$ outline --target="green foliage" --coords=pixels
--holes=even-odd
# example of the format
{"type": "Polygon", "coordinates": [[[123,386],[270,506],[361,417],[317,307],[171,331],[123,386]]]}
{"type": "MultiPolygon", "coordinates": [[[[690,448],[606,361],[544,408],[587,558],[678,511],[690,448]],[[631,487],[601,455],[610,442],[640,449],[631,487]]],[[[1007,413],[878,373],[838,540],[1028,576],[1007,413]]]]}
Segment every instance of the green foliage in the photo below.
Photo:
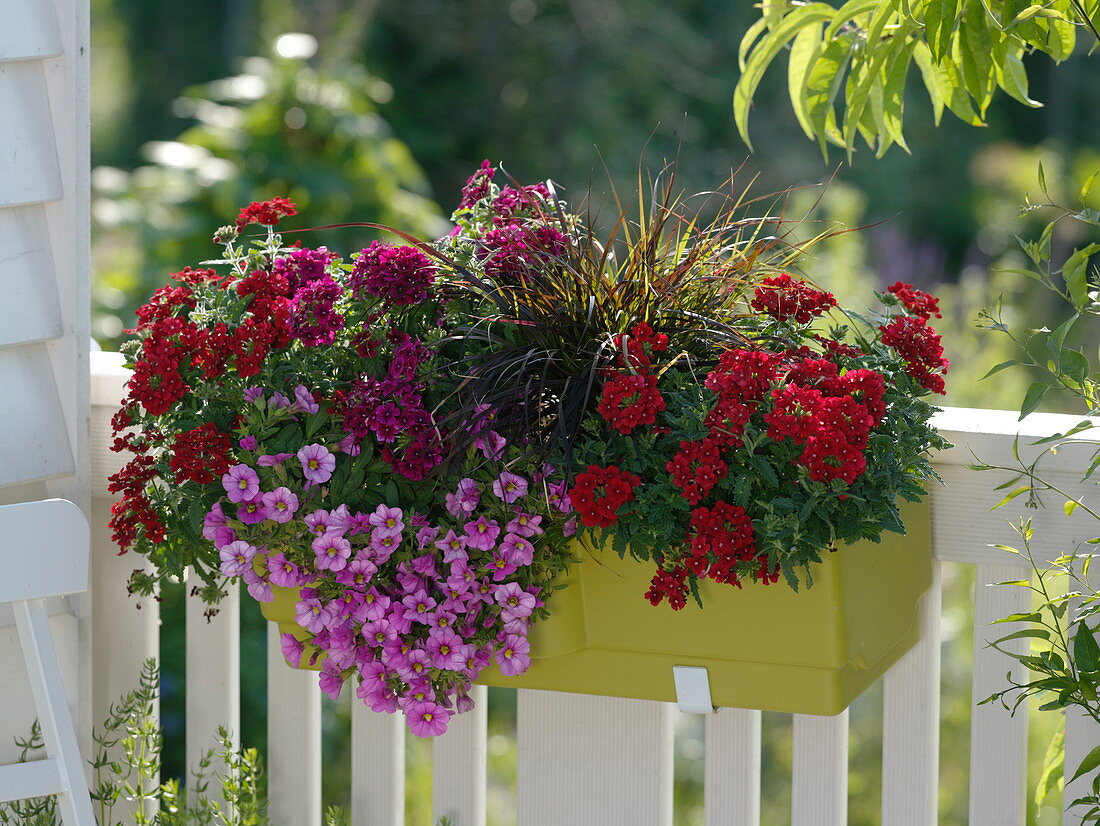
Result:
{"type": "Polygon", "coordinates": [[[763,75],[782,51],[788,52],[788,92],[792,107],[805,134],[818,142],[824,155],[829,144],[843,148],[851,159],[859,138],[880,158],[895,143],[908,151],[903,129],[906,84],[910,73],[918,74],[928,94],[937,125],[945,108],[965,123],[984,127],[988,109],[998,89],[1030,108],[1043,105],[1031,98],[1024,56],[1032,52],[1043,52],[1059,63],[1072,55],[1080,28],[1100,42],[1100,3],[1095,0],[1053,0],[1029,5],[1026,0],[989,3],[984,0],[848,0],[837,7],[825,2],[765,1],[761,17],[742,38],[739,58],[740,74],[733,98],[734,120],[743,139],[749,144],[748,114],[763,75]]]}
{"type": "MultiPolygon", "coordinates": [[[[95,757],[89,761],[93,771],[91,794],[98,824],[107,826],[270,826],[267,812],[266,785],[262,761],[255,749],[241,749],[228,730],[220,726],[216,734],[216,746],[203,754],[185,790],[177,778],[160,782],[162,735],[157,711],[160,673],[155,660],[145,661],[137,687],[111,706],[103,725],[92,733],[96,748],[95,757]]],[[[7,826],[61,826],[55,796],[0,804],[0,824],[7,826]]],[[[39,724],[36,720],[27,739],[15,739],[20,751],[18,762],[39,759],[44,747],[39,724]]],[[[336,806],[326,812],[326,826],[347,826],[347,816],[336,806]]]]}
{"type": "MultiPolygon", "coordinates": [[[[1042,506],[1042,494],[1057,496],[1067,517],[1079,511],[1091,518],[1100,534],[1100,513],[1081,497],[1068,492],[1044,474],[1040,466],[1043,458],[1071,447],[1093,450],[1093,459],[1081,481],[1090,482],[1100,467],[1100,438],[1094,436],[1100,399],[1100,366],[1088,358],[1083,347],[1066,344],[1078,320],[1100,317],[1100,295],[1089,259],[1100,250],[1095,242],[1072,249],[1059,269],[1051,261],[1052,240],[1059,223],[1067,219],[1095,227],[1100,225],[1094,210],[1057,208],[1051,203],[1042,166],[1038,180],[1048,203],[1026,205],[1024,212],[1057,209],[1056,216],[1045,226],[1037,240],[1019,241],[1032,266],[1015,272],[1058,295],[1069,307],[1069,315],[1052,329],[1046,326],[1017,333],[1004,322],[1000,305],[979,315],[983,327],[1009,336],[1020,352],[1019,358],[996,365],[987,376],[1009,367],[1024,366],[1043,377],[1030,385],[1021,405],[1020,418],[1034,411],[1050,388],[1062,388],[1084,407],[1087,417],[1071,428],[1031,443],[1041,448],[1034,457],[1024,460],[1015,444],[1016,468],[976,464],[974,470],[1011,472],[1012,477],[998,487],[1007,491],[999,506],[1027,493],[1031,507],[1042,506]]],[[[1089,569],[1095,554],[1082,551],[1083,546],[1100,544],[1100,536],[1092,537],[1043,567],[1036,562],[1031,547],[1033,532],[1029,519],[1017,525],[1024,550],[998,545],[1006,552],[1024,555],[1034,572],[1033,579],[1001,584],[1031,589],[1038,599],[1030,612],[1014,614],[997,621],[1025,626],[994,641],[991,646],[1028,667],[1030,678],[1026,683],[1014,682],[983,702],[998,701],[1014,712],[1032,696],[1044,699],[1040,711],[1075,709],[1100,723],[1100,647],[1095,636],[1100,630],[1100,593],[1090,584],[1089,569]],[[1032,644],[1021,653],[1003,645],[1019,638],[1032,644]],[[1064,577],[1069,590],[1055,590],[1052,581],[1064,577]]],[[[1100,745],[1077,766],[1069,781],[1091,775],[1091,792],[1072,801],[1084,823],[1100,823],[1100,745]]],[[[1058,784],[1064,762],[1064,737],[1058,733],[1046,753],[1045,768],[1035,793],[1037,808],[1058,784]]],[[[1079,194],[1081,202],[1087,200],[1091,177],[1079,194]]]]}

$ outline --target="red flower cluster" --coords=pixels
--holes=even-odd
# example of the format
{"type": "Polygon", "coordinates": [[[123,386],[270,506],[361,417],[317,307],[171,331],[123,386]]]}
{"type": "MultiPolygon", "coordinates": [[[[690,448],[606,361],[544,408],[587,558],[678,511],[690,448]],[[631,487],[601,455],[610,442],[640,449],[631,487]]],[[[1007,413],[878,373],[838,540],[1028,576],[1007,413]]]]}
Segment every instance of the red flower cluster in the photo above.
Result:
{"type": "Polygon", "coordinates": [[[645,371],[636,373],[618,373],[604,384],[597,411],[610,423],[611,427],[625,435],[642,425],[653,425],[656,421],[656,414],[666,409],[666,402],[657,388],[657,378],[645,371]]]}
{"type": "Polygon", "coordinates": [[[881,375],[869,370],[855,370],[841,376],[825,376],[814,385],[790,383],[772,391],[773,407],[763,418],[769,426],[768,437],[776,441],[788,439],[805,447],[798,461],[808,469],[810,478],[820,482],[841,479],[850,485],[867,468],[864,453],[871,430],[877,425],[885,411],[882,401],[886,386],[881,375]],[[858,392],[863,398],[859,401],[853,394],[858,392]]]}
{"type": "Polygon", "coordinates": [[[621,506],[634,499],[634,489],[642,483],[638,477],[613,465],[603,468],[591,464],[587,470],[577,475],[568,496],[585,526],[605,528],[615,524],[618,519],[617,511],[621,506]]]}
{"type": "Polygon", "coordinates": [[[678,565],[671,570],[666,570],[658,568],[651,581],[650,587],[644,597],[654,606],[659,605],[666,597],[672,610],[680,610],[685,607],[688,590],[686,583],[687,569],[682,565],[678,565]]]}
{"type": "Polygon", "coordinates": [[[239,231],[249,224],[255,223],[270,226],[276,225],[284,217],[292,216],[297,214],[296,207],[288,198],[277,197],[268,201],[260,202],[254,202],[241,210],[236,221],[236,227],[239,231]]]}
{"type": "Polygon", "coordinates": [[[924,318],[904,317],[893,320],[888,326],[879,326],[883,343],[895,349],[906,363],[906,372],[923,387],[941,395],[945,393],[945,382],[943,376],[949,366],[949,361],[945,358],[940,336],[929,326],[924,318]]]}
{"type": "Polygon", "coordinates": [[[728,467],[721,457],[722,444],[710,438],[705,438],[697,442],[685,441],[680,442],[680,449],[666,465],[666,469],[669,473],[675,486],[681,489],[683,497],[691,504],[695,505],[710,493],[715,484],[727,475],[728,467]]]}
{"type": "Polygon", "coordinates": [[[789,274],[781,274],[764,279],[763,286],[757,288],[750,306],[755,310],[767,313],[777,320],[782,321],[792,318],[803,325],[837,304],[835,297],[830,293],[814,289],[802,280],[794,279],[789,274]]]}
{"type": "Polygon", "coordinates": [[[155,322],[172,317],[181,309],[186,311],[194,308],[196,304],[192,289],[187,286],[163,286],[155,291],[147,303],[136,310],[136,314],[139,323],[135,329],[128,332],[150,328],[155,322]]]}
{"type": "Polygon", "coordinates": [[[888,288],[888,292],[893,293],[910,314],[929,320],[933,315],[938,318],[942,317],[939,307],[939,299],[928,293],[915,288],[911,285],[898,281],[888,288]]]}
{"type": "Polygon", "coordinates": [[[739,563],[753,560],[757,554],[753,524],[745,509],[719,500],[712,508],[700,507],[693,510],[691,516],[689,569],[697,576],[706,577],[720,583],[741,586],[735,568],[739,563]]]}
{"type": "Polygon", "coordinates": [[[196,428],[176,435],[171,448],[170,466],[175,474],[175,480],[178,485],[190,481],[204,485],[212,482],[228,471],[233,462],[229,455],[233,443],[228,435],[219,431],[213,422],[208,422],[196,428]]]}
{"type": "Polygon", "coordinates": [[[704,423],[709,429],[709,438],[724,447],[740,447],[743,430],[770,386],[776,380],[781,359],[778,354],[756,350],[734,349],[723,353],[716,368],[708,374],[704,382],[705,387],[718,395],[715,405],[705,418],[704,423]]]}
{"type": "Polygon", "coordinates": [[[654,354],[667,351],[669,340],[668,335],[655,333],[648,323],[640,322],[631,329],[628,335],[619,335],[614,338],[614,345],[617,352],[616,363],[620,366],[628,366],[635,369],[640,369],[650,366],[653,362],[654,354]]]}
{"type": "Polygon", "coordinates": [[[357,295],[361,292],[384,299],[396,305],[409,305],[425,301],[438,269],[425,254],[415,247],[391,245],[375,241],[361,251],[347,283],[357,295]]]}
{"type": "Polygon", "coordinates": [[[109,492],[121,493],[123,497],[111,507],[112,517],[108,524],[112,531],[112,539],[120,548],[122,554],[136,540],[139,528],[143,528],[145,537],[155,544],[164,540],[164,527],[145,493],[146,486],[157,474],[155,458],[145,455],[137,455],[118,472],[109,477],[109,492]]]}

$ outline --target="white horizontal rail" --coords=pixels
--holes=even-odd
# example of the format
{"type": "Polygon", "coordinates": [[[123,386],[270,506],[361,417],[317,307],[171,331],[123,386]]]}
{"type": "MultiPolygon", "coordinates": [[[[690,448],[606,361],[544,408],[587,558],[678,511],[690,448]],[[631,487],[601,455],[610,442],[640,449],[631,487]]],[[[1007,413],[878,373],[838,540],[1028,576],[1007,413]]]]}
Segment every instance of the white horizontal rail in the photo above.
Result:
{"type": "MultiPolygon", "coordinates": [[[[518,697],[518,825],[620,823],[663,826],[673,823],[672,720],[678,713],[668,704],[523,690],[518,697]]],[[[1034,519],[1037,554],[1054,555],[1072,547],[1089,527],[1083,516],[1063,517],[1059,500],[1046,510],[1028,510],[1023,495],[1001,510],[990,510],[1004,493],[991,490],[1005,475],[967,470],[975,460],[1012,467],[1015,436],[1025,458],[1039,450],[1028,442],[1075,425],[1079,417],[1035,415],[1021,423],[1009,412],[949,409],[937,414],[936,425],[955,446],[934,459],[948,487],[932,486],[933,550],[937,560],[977,566],[973,694],[976,700],[1002,688],[1011,662],[984,644],[1000,628],[987,623],[1026,604],[1024,589],[983,587],[985,583],[1022,576],[1005,552],[989,548],[989,543],[1018,544],[1008,522],[1024,516],[1034,519]]],[[[940,656],[939,631],[941,608],[938,562],[935,580],[922,608],[922,641],[887,674],[884,685],[882,819],[884,826],[929,826],[937,822],[939,758],[940,656]]],[[[273,820],[310,826],[321,823],[321,707],[315,674],[292,671],[283,664],[276,632],[268,628],[269,770],[273,820]]],[[[761,713],[727,708],[707,717],[705,737],[705,821],[708,826],[760,826],[761,713]]],[[[970,823],[996,825],[1023,823],[1027,718],[984,705],[973,712],[970,823]]],[[[352,700],[352,826],[401,826],[405,821],[404,723],[400,715],[374,715],[352,700]]],[[[189,605],[188,763],[216,721],[239,729],[236,607],[232,602],[213,626],[189,605]]],[[[794,716],[792,822],[798,826],[831,826],[847,822],[847,713],[831,718],[794,716]]],[[[433,811],[457,826],[478,825],[486,821],[486,696],[477,689],[478,711],[456,718],[449,733],[434,745],[433,811]]],[[[156,647],[156,604],[150,603],[129,623],[112,620],[95,628],[96,702],[156,647]]],[[[122,391],[126,372],[106,353],[93,365],[92,460],[98,515],[104,519],[109,502],[102,477],[118,466],[118,457],[107,452],[110,439],[102,433],[122,391]]],[[[100,604],[121,593],[135,558],[116,559],[105,530],[94,535],[93,592],[100,604]]],[[[1045,460],[1045,471],[1073,496],[1091,491],[1079,482],[1086,453],[1071,448],[1045,460]]],[[[1067,767],[1098,738],[1091,722],[1068,719],[1067,767]]],[[[943,758],[957,763],[968,756],[952,754],[943,758]]]]}

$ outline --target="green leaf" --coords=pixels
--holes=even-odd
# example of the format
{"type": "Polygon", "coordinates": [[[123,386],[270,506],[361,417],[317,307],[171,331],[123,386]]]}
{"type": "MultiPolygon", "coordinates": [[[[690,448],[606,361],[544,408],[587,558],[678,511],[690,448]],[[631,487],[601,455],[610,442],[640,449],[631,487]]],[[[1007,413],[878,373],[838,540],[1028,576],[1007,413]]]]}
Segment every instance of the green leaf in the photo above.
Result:
{"type": "Polygon", "coordinates": [[[983,118],[990,102],[995,88],[994,52],[995,44],[985,17],[984,7],[977,3],[966,3],[964,9],[962,18],[959,23],[958,42],[958,50],[962,58],[964,86],[977,103],[979,112],[983,118]]]}
{"type": "Polygon", "coordinates": [[[1080,777],[1100,767],[1100,745],[1092,749],[1081,762],[1074,774],[1067,782],[1071,783],[1080,777]]]}
{"type": "Polygon", "coordinates": [[[827,140],[840,144],[841,138],[835,126],[834,102],[842,84],[847,66],[852,56],[852,44],[843,40],[834,40],[826,45],[817,56],[809,71],[803,93],[803,108],[824,154],[827,140]]]}
{"type": "Polygon", "coordinates": [[[1050,640],[1050,633],[1041,629],[1026,629],[1000,638],[994,641],[997,645],[1015,639],[1032,638],[1037,639],[1050,640]]]}
{"type": "Polygon", "coordinates": [[[1048,795],[1059,788],[1063,780],[1065,749],[1064,745],[1065,731],[1064,717],[1058,716],[1058,727],[1046,750],[1043,761],[1043,770],[1036,788],[1034,802],[1037,810],[1041,808],[1048,795]]]}
{"type": "Polygon", "coordinates": [[[831,6],[818,2],[792,8],[780,23],[766,33],[755,43],[747,57],[744,68],[735,88],[733,100],[734,119],[741,137],[752,150],[748,134],[748,118],[753,96],[766,70],[781,49],[804,27],[831,18],[835,11],[831,6]]]}
{"type": "Polygon", "coordinates": [[[983,380],[992,376],[1001,371],[1010,367],[1022,364],[1022,362],[1015,360],[1007,360],[1009,361],[1002,362],[996,365],[987,372],[980,380],[983,380]]]}
{"type": "Polygon", "coordinates": [[[929,0],[924,17],[926,31],[925,38],[934,60],[939,61],[947,54],[951,37],[959,11],[959,0],[929,0]]]}
{"type": "Polygon", "coordinates": [[[1045,382],[1037,381],[1032,384],[1026,393],[1021,408],[1019,419],[1021,420],[1028,415],[1036,410],[1050,387],[1045,382]]]}
{"type": "Polygon", "coordinates": [[[1066,516],[1072,516],[1073,512],[1078,508],[1080,503],[1074,500],[1066,500],[1063,505],[1063,509],[1066,516]]]}
{"type": "Polygon", "coordinates": [[[1078,626],[1073,642],[1075,664],[1080,672],[1094,672],[1100,669],[1100,646],[1097,642],[1093,632],[1083,621],[1078,626]]]}
{"type": "Polygon", "coordinates": [[[1009,23],[1005,28],[1005,32],[1015,28],[1025,22],[1036,18],[1045,17],[1052,17],[1064,19],[1063,15],[1059,12],[1047,6],[1035,4],[1029,6],[1017,14],[1009,23]]]}
{"type": "Polygon", "coordinates": [[[1030,107],[1037,108],[1043,107],[1042,103],[1031,98],[1029,92],[1029,82],[1026,70],[1022,60],[1023,48],[1008,40],[1002,40],[995,46],[994,57],[994,66],[997,83],[1006,93],[1018,101],[1030,107]]]}
{"type": "Polygon", "coordinates": [[[1062,273],[1071,300],[1076,307],[1081,308],[1088,304],[1088,290],[1087,273],[1089,258],[1098,251],[1100,251],[1100,244],[1093,243],[1080,249],[1075,249],[1063,266],[1062,273]]]}
{"type": "Polygon", "coordinates": [[[1001,507],[1020,495],[1031,490],[1031,485],[1026,485],[1015,488],[1008,494],[997,504],[990,510],[994,510],[1001,507]]]}
{"type": "Polygon", "coordinates": [[[1059,354],[1058,366],[1060,371],[1074,381],[1080,383],[1086,379],[1090,370],[1089,360],[1079,351],[1069,348],[1062,348],[1059,354]]]}
{"type": "MultiPolygon", "coordinates": [[[[914,40],[900,35],[897,40],[898,46],[887,70],[882,97],[882,129],[889,138],[907,152],[909,151],[903,133],[904,95],[910,64],[913,60],[914,40]]],[[[884,141],[880,149],[880,157],[888,144],[884,141]]]]}
{"type": "Polygon", "coordinates": [[[809,71],[821,49],[823,23],[803,28],[795,38],[792,44],[788,61],[788,87],[791,104],[797,119],[807,137],[811,139],[815,138],[812,124],[806,113],[804,93],[807,83],[809,71]]]}
{"type": "Polygon", "coordinates": [[[921,73],[923,81],[933,106],[934,122],[938,126],[941,120],[945,104],[943,89],[928,46],[923,41],[919,41],[914,44],[913,56],[921,73]]]}

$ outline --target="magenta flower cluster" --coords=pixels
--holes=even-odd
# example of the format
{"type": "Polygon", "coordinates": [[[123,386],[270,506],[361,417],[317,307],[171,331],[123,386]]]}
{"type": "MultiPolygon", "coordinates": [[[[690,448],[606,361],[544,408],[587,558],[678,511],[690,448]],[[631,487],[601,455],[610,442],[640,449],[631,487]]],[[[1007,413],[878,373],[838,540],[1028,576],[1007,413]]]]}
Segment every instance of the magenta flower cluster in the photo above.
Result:
{"type": "Polygon", "coordinates": [[[434,280],[437,269],[425,254],[415,247],[390,245],[379,242],[373,242],[360,252],[348,281],[350,287],[357,296],[365,293],[382,299],[396,305],[410,305],[424,301],[434,280]]]}
{"type": "Polygon", "coordinates": [[[506,470],[483,482],[464,477],[446,497],[446,515],[434,522],[385,503],[366,513],[311,496],[310,487],[330,481],[337,457],[321,444],[310,444],[275,461],[290,486],[301,472],[300,497],[284,485],[265,492],[258,471],[244,464],[232,467],[221,479],[226,496],[205,515],[204,535],[218,546],[223,574],[244,579],[253,598],[266,603],[273,598],[272,586],[301,589],[294,616],[301,633],[282,635],[283,654],[293,666],[312,659],[321,663],[320,686],[335,699],[348,679],[357,680],[356,695],[376,712],[404,712],[411,732],[421,737],[443,734],[452,715],[471,709],[470,688],[482,670],[493,664],[508,676],[521,673],[531,664],[527,631],[534,612],[544,605],[536,560],[547,504],[540,485],[519,474],[506,470]]]}

